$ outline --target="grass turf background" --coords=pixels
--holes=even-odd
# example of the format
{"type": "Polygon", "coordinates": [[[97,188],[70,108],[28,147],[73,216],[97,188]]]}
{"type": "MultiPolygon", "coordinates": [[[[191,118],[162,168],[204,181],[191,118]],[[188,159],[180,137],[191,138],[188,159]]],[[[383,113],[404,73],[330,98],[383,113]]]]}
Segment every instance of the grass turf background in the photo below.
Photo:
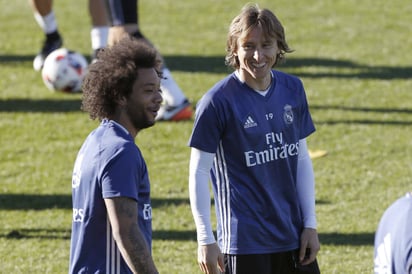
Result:
{"type": "MultiPolygon", "coordinates": [[[[323,273],[371,273],[373,264],[373,237],[379,218],[387,206],[404,193],[411,190],[412,60],[412,29],[409,18],[412,11],[412,2],[404,0],[384,1],[379,0],[295,1],[259,1],[260,6],[273,9],[284,25],[288,42],[295,52],[287,56],[287,62],[277,69],[299,76],[303,80],[317,132],[307,140],[310,148],[328,150],[328,156],[314,160],[317,189],[316,194],[319,236],[322,245],[318,258],[323,273]]],[[[0,30],[0,256],[0,273],[66,273],[68,269],[71,219],[71,172],[76,154],[85,137],[98,124],[79,110],[81,95],[54,94],[46,89],[39,74],[32,69],[32,60],[40,47],[43,36],[35,22],[27,0],[0,1],[2,8],[0,30]]],[[[226,28],[245,2],[233,1],[176,1],[154,0],[140,2],[140,21],[143,32],[161,51],[174,77],[190,100],[195,104],[206,90],[230,71],[224,65],[226,28]]],[[[189,150],[186,146],[193,121],[176,123],[163,122],[139,134],[136,141],[143,151],[150,171],[153,201],[154,257],[161,273],[197,273],[195,230],[189,207],[187,185],[189,150]]],[[[86,1],[55,0],[55,10],[66,47],[90,56],[90,23],[86,1]]]]}

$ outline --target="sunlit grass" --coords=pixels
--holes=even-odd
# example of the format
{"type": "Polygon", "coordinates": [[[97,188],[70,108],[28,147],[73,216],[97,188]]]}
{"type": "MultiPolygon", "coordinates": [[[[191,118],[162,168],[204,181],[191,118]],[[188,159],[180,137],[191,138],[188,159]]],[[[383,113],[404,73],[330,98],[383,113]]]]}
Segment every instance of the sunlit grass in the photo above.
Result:
{"type": "MultiPolygon", "coordinates": [[[[412,2],[403,0],[385,2],[348,0],[291,2],[283,0],[274,2],[265,0],[258,3],[274,10],[285,25],[287,40],[295,51],[279,69],[299,76],[304,83],[317,132],[308,139],[309,148],[327,150],[328,156],[314,160],[317,189],[316,196],[319,234],[322,245],[318,259],[323,273],[372,273],[373,239],[378,220],[386,207],[398,197],[411,190],[412,161],[410,129],[412,125],[412,82],[411,27],[407,19],[412,12],[412,2]]],[[[71,173],[77,152],[87,134],[98,125],[79,110],[81,95],[54,93],[46,89],[38,72],[32,71],[32,60],[43,40],[26,0],[9,1],[3,0],[0,29],[0,256],[0,273],[68,273],[71,220],[71,173]]],[[[161,51],[175,78],[189,99],[195,104],[206,90],[230,71],[224,66],[226,30],[231,20],[244,4],[234,0],[212,1],[173,1],[142,1],[140,19],[143,31],[161,51]]],[[[136,140],[147,161],[152,185],[154,242],[153,255],[161,273],[197,273],[195,229],[190,211],[187,186],[189,151],[187,143],[193,124],[189,122],[161,123],[139,134],[136,140]]],[[[57,18],[66,46],[88,56],[90,52],[90,20],[87,13],[87,2],[55,1],[57,18]]]]}

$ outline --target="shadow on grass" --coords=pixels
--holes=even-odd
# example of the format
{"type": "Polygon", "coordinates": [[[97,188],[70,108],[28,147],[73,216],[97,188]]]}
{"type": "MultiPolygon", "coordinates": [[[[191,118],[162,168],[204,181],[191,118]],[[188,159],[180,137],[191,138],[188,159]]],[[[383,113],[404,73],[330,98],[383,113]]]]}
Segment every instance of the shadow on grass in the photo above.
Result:
{"type": "Polygon", "coordinates": [[[319,235],[319,239],[321,243],[321,245],[343,245],[352,246],[373,245],[374,243],[374,233],[342,233],[335,232],[331,233],[320,233],[319,235]]]}
{"type": "MultiPolygon", "coordinates": [[[[9,230],[5,229],[0,229],[0,238],[13,239],[17,240],[22,239],[61,239],[66,240],[70,239],[71,232],[71,228],[65,229],[36,228],[27,229],[29,228],[17,228],[9,230]]],[[[183,230],[179,231],[175,230],[154,230],[152,236],[153,234],[153,240],[163,240],[165,241],[169,240],[178,241],[196,241],[196,232],[191,230],[183,230]]]]}
{"type": "MultiPolygon", "coordinates": [[[[325,58],[294,58],[293,55],[287,58],[286,62],[280,66],[280,70],[295,69],[302,69],[293,73],[299,77],[316,78],[343,78],[348,79],[352,78],[367,79],[408,79],[412,78],[412,67],[376,66],[362,64],[347,60],[337,60],[325,58]],[[308,68],[319,68],[328,72],[304,72],[308,68]],[[336,69],[346,69],[349,71],[345,73],[336,71],[336,69]]],[[[232,70],[225,66],[223,55],[219,56],[185,55],[168,55],[164,57],[167,65],[172,71],[193,72],[216,73],[228,73],[232,70]]],[[[0,64],[6,65],[16,63],[27,62],[30,68],[34,55],[0,55],[0,64]]],[[[90,58],[89,54],[84,56],[90,58]]]]}
{"type": "MultiPolygon", "coordinates": [[[[71,195],[59,194],[0,194],[0,209],[5,210],[33,210],[56,209],[72,209],[71,199],[71,195]]],[[[66,229],[34,228],[36,229],[18,228],[8,230],[0,228],[0,238],[17,239],[39,238],[42,239],[70,239],[70,228],[66,229]]],[[[374,233],[335,233],[320,233],[319,237],[322,244],[329,245],[349,245],[353,246],[364,245],[369,245],[373,244],[374,233]]],[[[189,230],[153,230],[153,238],[157,240],[196,241],[196,231],[189,230]]],[[[189,205],[189,198],[152,198],[152,204],[153,208],[158,208],[172,206],[189,205]]],[[[317,200],[316,204],[321,205],[330,203],[330,201],[322,200],[317,200]]]]}
{"type": "MultiPolygon", "coordinates": [[[[0,194],[0,209],[5,210],[30,210],[59,209],[72,209],[72,198],[70,194],[0,194]]],[[[181,205],[189,206],[190,204],[189,198],[159,198],[155,197],[151,199],[153,209],[154,208],[159,208],[173,206],[183,206],[181,205]]],[[[329,201],[321,200],[316,200],[316,204],[320,205],[323,204],[329,204],[329,201]]],[[[212,197],[211,202],[214,205],[214,201],[212,197]]]]}
{"type": "Polygon", "coordinates": [[[174,230],[155,230],[152,232],[152,236],[153,240],[159,240],[166,241],[170,240],[177,241],[196,241],[196,231],[194,230],[178,230],[180,231],[174,230]]]}
{"type": "MultiPolygon", "coordinates": [[[[0,194],[0,209],[7,210],[30,210],[59,209],[72,209],[72,199],[71,195],[67,194],[0,194]]],[[[189,205],[189,198],[152,198],[152,204],[153,208],[158,208],[172,206],[189,205]]]]}
{"type": "Polygon", "coordinates": [[[35,228],[31,229],[23,228],[18,228],[10,230],[0,229],[0,238],[13,239],[13,240],[28,239],[41,239],[50,240],[55,239],[70,240],[71,234],[71,229],[61,229],[39,228],[35,228]]]}
{"type": "MultiPolygon", "coordinates": [[[[22,99],[0,99],[0,112],[28,112],[51,113],[57,113],[80,112],[81,99],[66,99],[62,100],[50,99],[40,99],[36,100],[28,99],[22,99]]],[[[402,108],[375,108],[355,107],[335,106],[311,105],[310,109],[314,111],[319,110],[319,111],[328,110],[346,111],[370,113],[395,114],[412,114],[412,109],[402,108]]],[[[412,125],[412,120],[396,120],[362,119],[340,119],[336,120],[332,119],[330,120],[317,120],[314,122],[318,125],[354,124],[375,125],[390,125],[394,126],[405,125],[412,125]]]]}
{"type": "MultiPolygon", "coordinates": [[[[336,105],[319,105],[313,104],[309,106],[312,111],[323,111],[330,110],[348,112],[363,112],[366,114],[391,114],[395,115],[397,114],[402,115],[400,114],[412,115],[412,109],[408,108],[401,108],[363,107],[352,107],[348,106],[336,105]]],[[[365,119],[353,118],[355,119],[320,120],[316,120],[314,124],[323,125],[329,125],[346,124],[350,125],[352,124],[375,125],[390,125],[395,126],[412,125],[412,120],[406,120],[403,118],[399,118],[399,120],[389,120],[386,118],[381,120],[373,119],[365,119]]],[[[345,114],[340,116],[345,117],[345,114]]]]}
{"type": "MultiPolygon", "coordinates": [[[[22,239],[61,239],[66,240],[70,239],[71,232],[70,228],[66,229],[35,228],[30,229],[24,228],[17,228],[10,230],[0,229],[0,238],[13,239],[17,240],[22,239]]],[[[320,233],[319,238],[322,245],[345,246],[365,246],[367,245],[372,246],[374,243],[374,233],[340,233],[336,232],[334,233],[320,233]]],[[[172,241],[196,241],[196,234],[195,230],[153,230],[153,240],[172,241]]]]}
{"type": "MultiPolygon", "coordinates": [[[[39,228],[35,229],[17,228],[19,229],[5,230],[0,230],[0,238],[13,239],[17,240],[22,239],[49,239],[47,240],[56,239],[69,240],[71,236],[71,229],[59,229],[39,228]]],[[[157,231],[153,231],[153,240],[158,240],[189,241],[196,241],[196,231],[182,231],[160,230],[161,231],[155,230],[157,231]]]]}
{"type": "MultiPolygon", "coordinates": [[[[294,72],[295,76],[310,78],[349,78],[372,79],[384,79],[388,80],[393,79],[407,79],[412,78],[412,67],[371,66],[362,64],[347,60],[336,60],[324,58],[299,58],[287,57],[286,62],[278,67],[281,70],[294,69],[298,68],[304,70],[308,68],[320,68],[330,71],[328,72],[308,72],[300,71],[294,72]],[[332,69],[346,69],[353,70],[346,73],[336,72],[332,69]]],[[[231,70],[226,67],[224,63],[224,56],[165,56],[166,63],[172,70],[194,72],[229,73],[231,70]]]]}
{"type": "Polygon", "coordinates": [[[32,210],[57,209],[72,209],[72,202],[71,195],[59,194],[0,194],[0,209],[5,210],[32,210]]]}
{"type": "Polygon", "coordinates": [[[363,119],[359,119],[347,120],[344,119],[340,120],[331,120],[327,121],[317,120],[314,121],[316,125],[337,125],[341,124],[350,125],[378,125],[397,126],[408,126],[412,125],[412,121],[399,121],[391,120],[387,121],[363,119]]]}
{"type": "Polygon", "coordinates": [[[81,103],[81,99],[64,99],[60,100],[52,99],[22,99],[0,99],[0,112],[54,112],[60,112],[64,113],[69,112],[80,112],[81,103]]]}
{"type": "Polygon", "coordinates": [[[378,107],[374,108],[370,107],[354,107],[338,105],[321,105],[311,104],[309,109],[318,110],[337,110],[341,111],[358,112],[365,112],[372,113],[370,112],[381,113],[386,113],[405,114],[412,114],[412,109],[408,108],[386,108],[378,107]]]}

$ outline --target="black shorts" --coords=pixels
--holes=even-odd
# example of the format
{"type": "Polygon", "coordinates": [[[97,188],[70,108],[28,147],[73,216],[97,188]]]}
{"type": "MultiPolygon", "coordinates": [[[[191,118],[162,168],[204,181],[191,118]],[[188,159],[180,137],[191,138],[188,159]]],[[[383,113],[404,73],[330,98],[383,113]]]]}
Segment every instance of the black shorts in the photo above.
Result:
{"type": "Polygon", "coordinates": [[[298,263],[299,259],[299,250],[291,251],[278,253],[264,254],[236,255],[224,254],[225,268],[225,274],[290,274],[320,274],[320,270],[316,260],[311,264],[303,266],[298,263]]]}
{"type": "Polygon", "coordinates": [[[108,12],[111,23],[112,26],[116,26],[128,24],[138,24],[138,0],[106,0],[106,5],[108,9],[108,12]]]}

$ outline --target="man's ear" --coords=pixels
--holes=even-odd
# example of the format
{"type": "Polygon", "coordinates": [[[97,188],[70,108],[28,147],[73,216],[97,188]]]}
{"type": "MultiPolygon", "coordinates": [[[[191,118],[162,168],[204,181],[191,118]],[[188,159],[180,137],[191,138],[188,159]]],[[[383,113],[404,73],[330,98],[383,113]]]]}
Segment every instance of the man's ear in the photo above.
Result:
{"type": "Polygon", "coordinates": [[[116,101],[117,104],[121,107],[123,107],[127,105],[127,100],[125,96],[123,95],[121,95],[117,97],[115,101],[116,101]]]}

